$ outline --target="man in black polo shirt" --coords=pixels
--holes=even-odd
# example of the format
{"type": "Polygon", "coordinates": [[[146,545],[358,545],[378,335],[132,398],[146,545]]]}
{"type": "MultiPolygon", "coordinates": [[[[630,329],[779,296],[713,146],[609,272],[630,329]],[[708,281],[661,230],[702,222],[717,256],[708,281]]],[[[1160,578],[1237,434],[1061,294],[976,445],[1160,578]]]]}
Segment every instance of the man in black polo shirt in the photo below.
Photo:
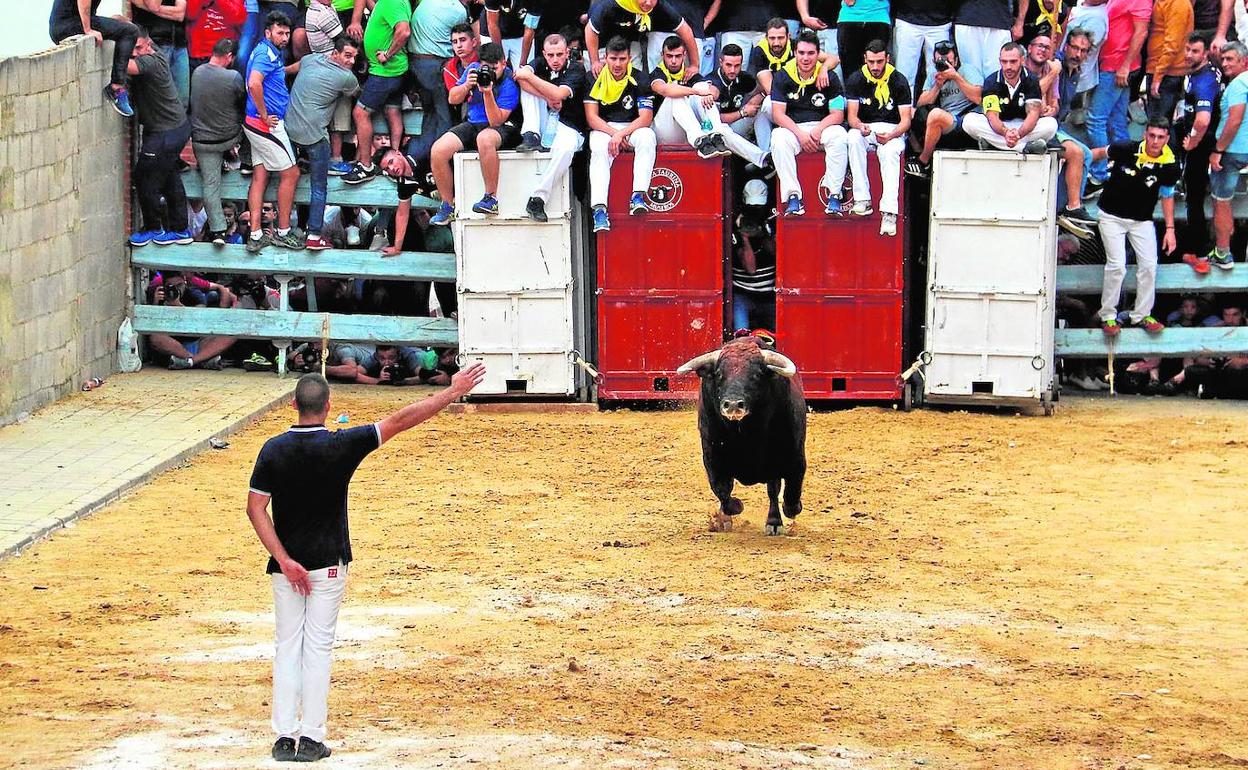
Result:
{"type": "Polygon", "coordinates": [[[380,160],[381,167],[387,176],[395,181],[398,204],[395,210],[394,223],[395,235],[390,245],[382,249],[381,253],[383,257],[395,256],[399,254],[406,239],[410,220],[412,198],[417,195],[430,198],[436,187],[429,161],[419,161],[414,156],[414,149],[421,137],[414,137],[408,141],[404,152],[394,148],[386,150],[380,160]]]}
{"type": "MultiPolygon", "coordinates": [[[[906,78],[889,63],[885,43],[877,39],[869,42],[864,51],[864,64],[861,69],[850,74],[846,83],[847,150],[849,165],[852,171],[854,203],[850,212],[853,216],[868,216],[873,212],[869,179],[867,171],[867,152],[875,151],[878,158],[883,189],[879,204],[881,215],[880,235],[895,236],[899,201],[901,165],[912,116],[912,94],[906,78]]],[[[839,194],[840,186],[833,186],[833,191],[839,194]]]]}
{"type": "Polygon", "coordinates": [[[556,183],[567,173],[575,154],[583,145],[586,128],[583,103],[587,88],[585,72],[580,63],[570,61],[567,41],[561,34],[553,33],[543,43],[542,59],[531,67],[523,66],[516,72],[516,81],[521,90],[521,105],[523,113],[522,141],[517,150],[524,153],[539,150],[550,153],[550,159],[540,182],[527,203],[526,213],[538,222],[547,222],[545,207],[556,183]],[[547,138],[549,146],[543,144],[543,137],[547,138]]]}
{"type": "Polygon", "coordinates": [[[979,141],[981,149],[994,148],[1032,154],[1042,154],[1047,151],[1047,142],[1055,136],[1058,128],[1057,120],[1050,116],[1041,117],[1042,99],[1039,81],[1026,70],[1023,63],[1024,51],[1021,45],[1011,42],[1001,47],[999,58],[1000,70],[985,79],[982,89],[982,101],[983,113],[971,113],[964,117],[963,129],[971,138],[979,141]]]}
{"type": "Polygon", "coordinates": [[[703,128],[710,123],[707,111],[714,106],[714,97],[711,88],[697,72],[689,73],[684,45],[676,35],[669,35],[664,42],[661,61],[652,69],[648,77],[654,103],[653,129],[660,144],[671,145],[687,144],[697,150],[699,157],[708,158],[730,154],[721,136],[703,128]]]}
{"type": "MultiPolygon", "coordinates": [[[[773,110],[770,96],[775,75],[794,59],[794,44],[790,36],[788,25],[784,18],[774,17],[766,23],[763,37],[748,50],[746,69],[756,78],[760,91],[765,97],[754,124],[756,143],[763,151],[770,151],[773,126],[772,117],[773,110]]],[[[816,32],[816,41],[820,48],[817,59],[823,66],[819,68],[815,86],[819,89],[827,88],[830,76],[834,76],[839,62],[835,55],[827,50],[823,41],[826,36],[816,32]]]]}
{"type": "Polygon", "coordinates": [[[345,590],[348,566],[352,559],[347,512],[347,494],[352,475],[366,456],[392,437],[428,419],[482,382],[485,367],[477,363],[457,373],[447,389],[406,407],[375,424],[331,432],[323,425],[330,409],[329,385],[318,373],[301,376],[291,404],[298,410],[298,422],[285,433],[267,440],[258,456],[250,479],[247,515],[270,556],[267,571],[271,577],[276,619],[276,650],[273,671],[272,724],[278,736],[271,753],[277,761],[316,761],[331,754],[324,744],[332,648],[340,602],[345,590]]]}
{"type": "Polygon", "coordinates": [[[719,67],[706,79],[715,94],[715,107],[721,122],[727,127],[728,131],[721,134],[730,150],[742,157],[747,157],[744,153],[757,152],[762,159],[766,154],[758,145],[749,140],[765,96],[754,77],[743,70],[744,55],[741,47],[736,44],[728,44],[723,47],[719,54],[719,67]]]}
{"type": "Polygon", "coordinates": [[[630,43],[630,53],[633,45],[638,45],[633,58],[640,59],[640,48],[638,41],[641,33],[653,31],[670,31],[681,39],[688,53],[690,74],[698,73],[700,65],[698,56],[699,48],[690,26],[666,0],[594,0],[589,10],[588,22],[585,26],[585,47],[590,59],[592,75],[596,78],[604,67],[604,60],[600,56],[600,39],[610,40],[618,36],[630,43]]]}
{"type": "Polygon", "coordinates": [[[1150,119],[1144,133],[1144,141],[1118,143],[1092,150],[1095,159],[1109,158],[1110,174],[1099,201],[1099,230],[1106,256],[1101,308],[1098,314],[1105,336],[1116,336],[1119,331],[1117,307],[1126,271],[1126,241],[1130,240],[1137,262],[1137,288],[1134,308],[1129,314],[1130,323],[1152,333],[1160,333],[1164,327],[1151,313],[1155,297],[1155,283],[1158,254],[1153,215],[1159,196],[1166,225],[1161,247],[1168,253],[1176,248],[1174,220],[1174,187],[1181,175],[1179,164],[1168,144],[1170,136],[1169,123],[1163,119],[1150,119]]]}

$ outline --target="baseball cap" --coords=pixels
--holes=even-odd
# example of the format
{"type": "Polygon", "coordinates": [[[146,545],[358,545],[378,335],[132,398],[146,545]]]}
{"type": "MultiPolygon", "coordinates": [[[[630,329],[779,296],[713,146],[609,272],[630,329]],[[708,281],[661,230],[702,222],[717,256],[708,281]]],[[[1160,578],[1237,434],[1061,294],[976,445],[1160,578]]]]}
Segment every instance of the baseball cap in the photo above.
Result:
{"type": "Polygon", "coordinates": [[[743,189],[744,201],[744,205],[754,205],[761,206],[766,204],[767,200],[767,185],[763,180],[757,179],[752,179],[745,184],[743,189]]]}

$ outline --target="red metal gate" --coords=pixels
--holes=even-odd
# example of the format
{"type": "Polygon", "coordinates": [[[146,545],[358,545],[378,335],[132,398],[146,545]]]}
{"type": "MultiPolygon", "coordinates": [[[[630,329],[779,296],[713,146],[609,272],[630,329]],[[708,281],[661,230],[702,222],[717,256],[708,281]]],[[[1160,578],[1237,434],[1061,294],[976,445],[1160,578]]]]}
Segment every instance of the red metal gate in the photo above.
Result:
{"type": "Polygon", "coordinates": [[[615,160],[608,200],[611,230],[597,235],[597,363],[603,379],[597,387],[600,400],[695,398],[699,384],[696,377],[675,378],[675,369],[687,359],[721,346],[724,334],[724,312],[726,221],[724,214],[725,182],[722,161],[699,159],[693,151],[660,148],[648,192],[650,213],[633,218],[627,211],[631,188],[631,154],[624,154],[615,160]]]}
{"type": "MultiPolygon", "coordinates": [[[[777,295],[776,322],[780,348],[801,370],[807,399],[901,400],[904,391],[895,379],[902,369],[905,352],[906,223],[903,187],[896,237],[880,236],[878,202],[881,186],[877,157],[872,152],[867,159],[875,214],[865,217],[828,218],[823,212],[828,192],[821,189],[817,197],[810,194],[818,185],[824,171],[824,155],[804,154],[798,158],[798,176],[806,196],[806,216],[780,219],[776,225],[777,295]]],[[[852,197],[848,178],[845,185],[845,201],[852,197]]]]}

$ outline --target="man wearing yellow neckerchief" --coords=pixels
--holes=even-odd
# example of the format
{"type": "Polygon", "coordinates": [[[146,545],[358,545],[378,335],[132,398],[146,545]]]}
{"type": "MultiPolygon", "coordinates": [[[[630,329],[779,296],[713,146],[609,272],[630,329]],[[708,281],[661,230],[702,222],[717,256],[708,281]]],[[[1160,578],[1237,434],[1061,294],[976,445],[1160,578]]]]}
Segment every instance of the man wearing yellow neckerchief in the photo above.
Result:
{"type": "Polygon", "coordinates": [[[867,153],[874,151],[877,156],[883,190],[878,204],[881,214],[880,235],[896,236],[902,158],[913,112],[911,89],[904,76],[890,64],[883,42],[876,40],[868,43],[864,51],[864,66],[848,76],[846,87],[847,117],[847,153],[853,179],[853,205],[849,213],[854,216],[865,217],[873,213],[867,163],[867,153]]]}
{"type": "MultiPolygon", "coordinates": [[[[818,61],[819,47],[818,39],[813,30],[805,30],[799,36],[794,47],[795,57],[774,77],[771,94],[772,119],[776,126],[772,136],[772,158],[779,181],[781,212],[786,218],[805,215],[804,197],[797,174],[797,155],[824,151],[825,159],[825,181],[831,189],[838,189],[844,178],[846,166],[845,143],[845,130],[842,126],[845,102],[839,78],[834,73],[827,73],[828,85],[822,88],[817,83],[824,66],[818,61]]],[[[839,199],[830,196],[826,215],[840,215],[839,199]]]]}
{"type": "Polygon", "coordinates": [[[636,52],[633,58],[640,59],[641,50],[639,40],[642,34],[669,32],[678,36],[685,45],[690,61],[691,70],[696,73],[699,69],[699,47],[689,24],[671,4],[672,0],[594,0],[589,8],[588,21],[584,28],[585,48],[590,60],[590,76],[597,78],[603,67],[603,60],[600,54],[601,41],[609,41],[617,35],[632,45],[636,52]]]}
{"type": "Polygon", "coordinates": [[[648,209],[646,198],[655,160],[657,141],[651,126],[653,118],[653,104],[649,86],[631,64],[629,42],[621,37],[613,37],[607,44],[604,65],[584,101],[586,121],[590,129],[590,159],[589,163],[590,191],[594,232],[608,231],[611,227],[607,212],[607,202],[613,163],[617,155],[626,150],[633,150],[632,191],[629,203],[629,213],[635,215],[644,214],[648,209]]]}
{"type": "Polygon", "coordinates": [[[1104,334],[1109,337],[1117,336],[1120,329],[1117,307],[1126,271],[1126,244],[1129,239],[1136,256],[1137,270],[1137,286],[1134,308],[1128,313],[1129,323],[1153,334],[1160,333],[1165,327],[1151,314],[1154,302],[1158,249],[1153,218],[1156,205],[1160,196],[1166,228],[1161,246],[1168,254],[1176,249],[1174,221],[1174,187],[1181,175],[1180,166],[1168,144],[1170,136],[1169,122],[1163,119],[1149,119],[1142,142],[1124,142],[1093,150],[1094,158],[1109,160],[1109,174],[1099,201],[1099,230],[1106,257],[1106,263],[1099,316],[1104,334]]]}
{"type": "MultiPolygon", "coordinates": [[[[757,145],[765,152],[770,150],[773,125],[771,118],[773,110],[770,96],[775,75],[794,59],[794,44],[790,37],[787,23],[782,18],[772,18],[766,25],[764,37],[746,51],[748,55],[748,70],[754,73],[761,91],[766,97],[760,109],[754,125],[757,145]]],[[[817,87],[824,88],[828,86],[828,75],[834,73],[838,60],[834,53],[823,50],[823,44],[819,41],[820,49],[816,60],[824,66],[818,71],[817,87]]],[[[817,41],[823,40],[817,33],[817,41]]]]}
{"type": "Polygon", "coordinates": [[[694,147],[703,159],[729,154],[729,150],[720,136],[709,129],[714,127],[708,117],[706,129],[702,124],[703,115],[715,106],[711,86],[703,80],[700,75],[687,73],[686,53],[683,43],[676,35],[665,38],[661,62],[649,73],[649,84],[654,95],[655,113],[653,128],[660,144],[671,145],[688,145],[694,147]]]}

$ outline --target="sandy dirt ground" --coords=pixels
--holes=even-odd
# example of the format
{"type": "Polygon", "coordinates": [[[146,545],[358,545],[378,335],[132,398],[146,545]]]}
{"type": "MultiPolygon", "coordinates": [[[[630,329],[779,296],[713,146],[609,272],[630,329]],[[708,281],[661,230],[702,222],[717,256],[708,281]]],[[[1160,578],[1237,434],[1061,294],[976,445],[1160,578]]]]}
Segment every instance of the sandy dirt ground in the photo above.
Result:
{"type": "MultiPolygon", "coordinates": [[[[355,562],[340,625],[331,698],[330,767],[781,768],[1223,768],[1248,766],[1248,641],[1244,494],[1248,417],[1242,407],[1197,401],[1082,401],[1065,405],[1054,418],[861,408],[812,415],[805,511],[790,535],[764,538],[765,494],[760,486],[745,490],[746,511],[731,534],[706,531],[710,511],[692,411],[566,415],[444,415],[388,444],[363,464],[351,491],[355,562]]],[[[99,769],[279,767],[267,757],[272,618],[263,555],[242,508],[251,464],[262,442],[290,422],[281,409],[232,438],[230,448],[201,456],[20,556],[0,563],[0,767],[99,769]]],[[[358,424],[383,416],[404,393],[349,390],[334,405],[358,424]]]]}

